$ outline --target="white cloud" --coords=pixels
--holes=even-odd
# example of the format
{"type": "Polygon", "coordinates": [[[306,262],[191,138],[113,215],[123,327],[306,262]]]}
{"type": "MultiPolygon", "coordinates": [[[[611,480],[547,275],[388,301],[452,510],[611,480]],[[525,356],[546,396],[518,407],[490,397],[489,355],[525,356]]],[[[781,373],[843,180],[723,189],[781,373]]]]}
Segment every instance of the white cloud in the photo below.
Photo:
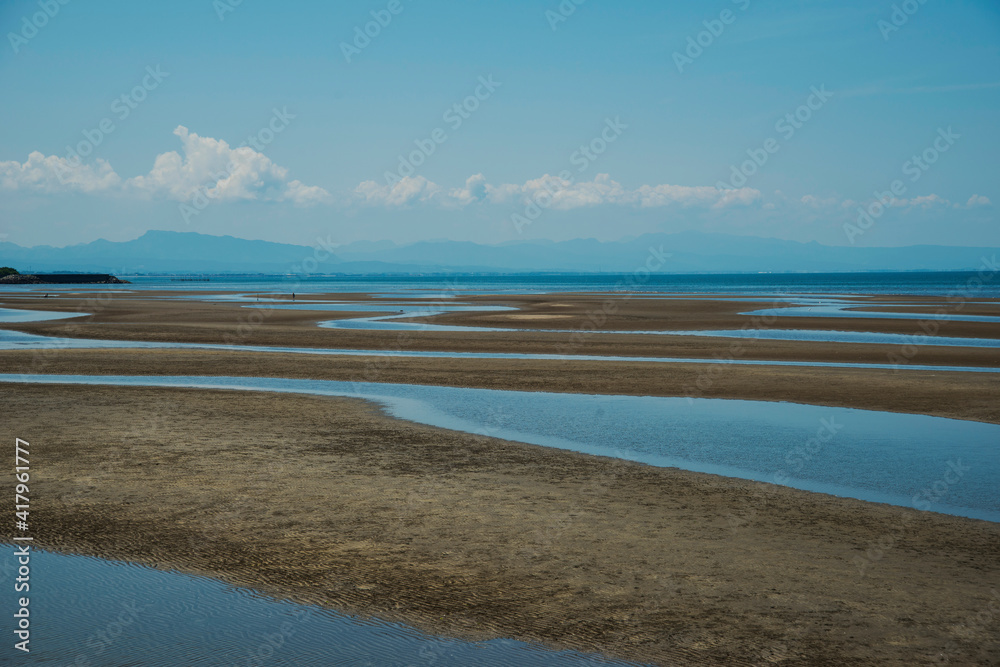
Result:
{"type": "Polygon", "coordinates": [[[890,205],[894,207],[911,207],[929,208],[936,205],[942,205],[946,206],[950,203],[947,199],[943,198],[936,194],[929,194],[931,195],[919,196],[908,199],[892,199],[890,205]]]}
{"type": "Polygon", "coordinates": [[[381,185],[374,181],[365,181],[358,185],[354,191],[355,195],[368,204],[395,207],[400,207],[432,200],[440,193],[440,187],[420,175],[415,177],[405,177],[393,184],[381,185]]]}
{"type": "Polygon", "coordinates": [[[328,191],[318,186],[306,186],[298,180],[292,180],[287,183],[283,198],[296,204],[306,206],[314,204],[327,203],[331,202],[333,198],[328,191]]]}
{"type": "Polygon", "coordinates": [[[464,187],[450,190],[448,194],[449,198],[460,205],[464,205],[472,203],[485,201],[489,193],[489,187],[483,174],[479,173],[469,177],[466,182],[464,187]]]}
{"type": "Polygon", "coordinates": [[[839,205],[843,206],[846,202],[842,203],[835,198],[820,198],[813,195],[806,195],[801,198],[801,203],[812,208],[820,208],[839,205]]]}
{"type": "MultiPolygon", "coordinates": [[[[328,190],[289,178],[288,168],[278,165],[262,153],[248,146],[231,147],[227,142],[193,133],[180,125],[173,132],[182,144],[180,150],[158,154],[149,173],[124,179],[102,158],[86,165],[74,159],[31,152],[25,162],[0,161],[0,190],[37,192],[48,194],[64,192],[98,193],[167,198],[187,203],[200,196],[216,201],[283,201],[305,206],[334,201],[328,190]]],[[[619,206],[646,209],[669,207],[718,209],[759,204],[770,211],[787,199],[779,192],[774,193],[779,201],[763,202],[761,191],[752,188],[722,189],[711,186],[656,184],[627,188],[604,173],[589,181],[577,181],[546,174],[519,184],[490,184],[482,173],[471,175],[461,187],[444,188],[422,176],[405,177],[393,183],[361,182],[353,191],[353,201],[368,206],[395,208],[424,205],[455,209],[482,203],[520,207],[532,203],[545,208],[569,210],[602,206],[619,206]]],[[[942,205],[968,209],[993,205],[989,197],[973,194],[965,204],[951,202],[936,194],[890,200],[890,207],[928,209],[942,205]]],[[[812,209],[853,209],[859,202],[808,195],[802,196],[796,203],[812,209]]]]}
{"type": "MultiPolygon", "coordinates": [[[[936,207],[972,208],[979,206],[988,206],[992,204],[986,196],[973,195],[965,205],[955,203],[937,194],[922,195],[909,198],[895,198],[876,203],[897,209],[930,209],[936,207]]],[[[866,208],[875,206],[876,202],[863,203],[852,199],[840,200],[836,198],[822,198],[811,195],[805,195],[798,201],[809,208],[818,209],[828,208],[853,209],[859,206],[866,208]]]]}
{"type": "Polygon", "coordinates": [[[721,190],[711,186],[683,186],[666,184],[654,185],[643,185],[635,189],[628,189],[607,174],[598,174],[593,181],[574,182],[546,174],[540,178],[528,181],[522,185],[504,185],[491,190],[491,199],[498,202],[513,199],[526,203],[533,201],[540,203],[551,198],[551,208],[564,210],[608,204],[652,208],[672,205],[687,206],[710,206],[715,208],[750,203],[761,197],[759,191],[748,188],[721,190]]]}
{"type": "Polygon", "coordinates": [[[313,203],[330,197],[328,192],[315,186],[305,186],[299,181],[288,181],[288,169],[277,165],[266,156],[247,146],[231,148],[227,142],[209,137],[202,137],[179,125],[173,133],[181,139],[183,158],[176,150],[158,155],[148,175],[135,177],[126,181],[126,187],[140,192],[165,195],[181,201],[192,199],[197,193],[202,192],[214,201],[259,200],[271,201],[290,200],[300,204],[313,203]]]}
{"type": "MultiPolygon", "coordinates": [[[[892,208],[903,209],[930,209],[936,207],[951,207],[957,209],[972,208],[993,205],[988,197],[973,194],[964,205],[933,193],[928,195],[922,195],[909,198],[892,198],[887,201],[877,202],[892,208]]],[[[863,203],[848,199],[838,204],[845,209],[853,208],[860,205],[864,208],[874,206],[876,202],[863,203]]],[[[820,204],[836,200],[820,200],[808,194],[800,200],[804,203],[818,208],[820,204]]]]}
{"type": "Polygon", "coordinates": [[[623,191],[620,185],[601,175],[597,176],[593,182],[575,182],[556,176],[546,174],[536,179],[529,180],[522,184],[507,184],[487,188],[489,200],[494,203],[506,204],[510,203],[523,204],[534,202],[542,206],[559,210],[567,210],[609,203],[620,197],[623,191]]]}
{"type": "Polygon", "coordinates": [[[628,189],[610,178],[609,174],[598,174],[593,181],[576,182],[548,174],[521,184],[490,185],[481,173],[468,178],[463,187],[446,190],[422,177],[406,177],[392,184],[381,185],[373,181],[364,181],[355,190],[355,196],[369,205],[404,206],[420,203],[432,203],[447,207],[468,205],[481,202],[494,204],[525,205],[531,202],[547,208],[566,210],[603,205],[616,205],[649,208],[673,205],[720,207],[749,204],[760,198],[760,191],[748,188],[721,190],[711,186],[644,185],[634,189],[628,189]]]}
{"type": "Polygon", "coordinates": [[[947,199],[935,194],[929,194],[931,195],[919,196],[908,199],[893,199],[889,204],[894,207],[904,207],[911,208],[918,207],[923,209],[927,209],[936,206],[950,206],[956,209],[984,207],[993,205],[991,201],[988,197],[973,194],[964,205],[957,202],[953,203],[947,199]]]}
{"type": "Polygon", "coordinates": [[[178,126],[173,133],[181,139],[183,156],[174,150],[157,155],[150,173],[123,180],[107,162],[99,159],[92,165],[79,164],[70,159],[33,152],[24,164],[16,162],[0,162],[0,187],[11,190],[31,190],[49,193],[73,191],[86,192],[121,192],[134,195],[161,196],[185,202],[200,193],[216,201],[256,200],[275,201],[289,201],[303,205],[327,201],[331,198],[328,192],[316,186],[307,186],[296,180],[288,180],[288,170],[275,164],[266,156],[247,146],[231,148],[227,142],[194,134],[183,126],[178,126]]]}
{"type": "Polygon", "coordinates": [[[16,161],[0,161],[0,188],[7,190],[26,190],[47,193],[53,193],[63,191],[94,192],[116,188],[121,185],[121,179],[106,161],[99,159],[92,165],[85,165],[73,160],[56,156],[46,156],[34,150],[23,164],[16,161]]]}
{"type": "Polygon", "coordinates": [[[753,203],[760,199],[762,195],[758,189],[744,188],[724,190],[716,203],[711,207],[716,208],[724,208],[730,206],[738,205],[745,206],[753,203]]]}
{"type": "Polygon", "coordinates": [[[644,185],[634,191],[625,195],[623,202],[633,201],[642,207],[658,207],[676,204],[683,206],[709,205],[713,208],[722,208],[734,205],[746,205],[752,203],[761,197],[761,193],[757,190],[749,188],[728,189],[720,190],[712,186],[695,186],[660,185],[654,186],[644,185]]]}

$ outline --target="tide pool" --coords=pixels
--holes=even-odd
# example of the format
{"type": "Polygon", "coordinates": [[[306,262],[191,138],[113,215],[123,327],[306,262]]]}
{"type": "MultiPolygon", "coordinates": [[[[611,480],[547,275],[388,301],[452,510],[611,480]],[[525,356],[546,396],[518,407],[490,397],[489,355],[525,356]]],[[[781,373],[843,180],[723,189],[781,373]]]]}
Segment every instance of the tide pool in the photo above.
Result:
{"type": "MultiPolygon", "coordinates": [[[[139,566],[123,562],[31,550],[29,584],[30,654],[15,650],[13,633],[0,649],[2,664],[51,665],[55,667],[140,665],[162,667],[183,665],[252,666],[277,665],[291,666],[370,665],[429,667],[465,667],[472,665],[507,667],[623,667],[632,664],[574,651],[559,651],[508,639],[472,642],[431,635],[401,624],[346,615],[319,607],[273,599],[252,590],[233,587],[217,580],[139,566]]],[[[13,588],[16,560],[13,546],[0,544],[0,584],[10,592],[0,605],[7,619],[17,611],[13,588]]]]}

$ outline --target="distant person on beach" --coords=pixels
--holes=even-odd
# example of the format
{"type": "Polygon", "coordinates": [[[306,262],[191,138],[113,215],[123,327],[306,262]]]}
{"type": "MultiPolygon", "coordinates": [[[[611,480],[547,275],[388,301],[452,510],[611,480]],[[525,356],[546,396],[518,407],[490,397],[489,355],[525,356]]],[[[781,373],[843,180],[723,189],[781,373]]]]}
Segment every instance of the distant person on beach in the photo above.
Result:
{"type": "Polygon", "coordinates": [[[295,301],[295,293],[292,293],[292,300],[295,301]]]}

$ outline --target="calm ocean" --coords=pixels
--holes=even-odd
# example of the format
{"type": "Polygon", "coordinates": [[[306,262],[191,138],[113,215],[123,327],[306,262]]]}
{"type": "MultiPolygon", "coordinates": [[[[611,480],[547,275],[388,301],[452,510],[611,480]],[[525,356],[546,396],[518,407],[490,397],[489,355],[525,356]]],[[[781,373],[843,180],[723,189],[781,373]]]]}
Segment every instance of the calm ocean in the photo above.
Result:
{"type": "MultiPolygon", "coordinates": [[[[971,272],[915,272],[764,274],[658,274],[651,275],[583,274],[450,275],[396,276],[309,276],[229,275],[209,276],[196,280],[154,276],[125,277],[133,282],[129,289],[233,290],[251,292],[364,292],[435,296],[463,293],[521,293],[599,291],[622,291],[740,294],[748,295],[790,293],[809,294],[900,294],[945,296],[959,294],[968,298],[1000,298],[1000,275],[993,271],[971,272]]],[[[121,290],[124,286],[98,286],[121,290]]],[[[21,291],[12,286],[2,291],[21,291]]]]}

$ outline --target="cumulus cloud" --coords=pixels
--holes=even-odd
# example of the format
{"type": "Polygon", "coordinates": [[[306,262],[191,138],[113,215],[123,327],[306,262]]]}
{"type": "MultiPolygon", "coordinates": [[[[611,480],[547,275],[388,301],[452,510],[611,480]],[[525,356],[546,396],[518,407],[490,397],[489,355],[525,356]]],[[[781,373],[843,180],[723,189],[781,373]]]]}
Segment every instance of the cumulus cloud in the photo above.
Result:
{"type": "Polygon", "coordinates": [[[288,182],[284,192],[283,198],[303,206],[315,204],[326,203],[332,201],[332,197],[329,192],[318,186],[310,186],[304,185],[300,180],[293,180],[288,182]]]}
{"type": "Polygon", "coordinates": [[[430,201],[438,197],[441,191],[439,186],[421,176],[412,177],[407,176],[392,184],[381,185],[374,181],[365,181],[358,185],[354,191],[355,196],[367,204],[395,207],[402,207],[417,203],[430,201]]]}
{"type": "Polygon", "coordinates": [[[448,194],[449,198],[460,205],[464,205],[473,203],[486,201],[489,194],[489,187],[483,174],[479,173],[469,177],[466,181],[464,187],[450,190],[448,194]]]}
{"type": "Polygon", "coordinates": [[[362,202],[373,205],[404,206],[428,202],[448,207],[464,206],[476,203],[523,205],[531,203],[558,210],[566,210],[603,205],[615,205],[651,208],[675,205],[719,208],[752,203],[761,197],[760,191],[748,188],[722,190],[712,186],[644,185],[634,189],[628,189],[607,174],[599,174],[591,181],[577,181],[547,174],[520,184],[490,185],[482,174],[475,174],[468,179],[463,187],[446,190],[422,177],[409,177],[383,185],[367,180],[355,189],[355,196],[362,202]]]}
{"type": "Polygon", "coordinates": [[[135,177],[126,182],[125,187],[151,194],[162,194],[178,200],[189,200],[201,192],[216,201],[258,200],[273,201],[289,200],[301,204],[315,203],[329,197],[329,192],[314,186],[305,186],[300,181],[288,181],[288,170],[274,163],[270,158],[248,146],[230,147],[227,142],[209,137],[202,137],[179,125],[173,133],[181,139],[183,156],[175,151],[159,154],[149,175],[135,177]]]}
{"type": "MultiPolygon", "coordinates": [[[[24,163],[0,160],[0,191],[24,191],[51,194],[69,192],[167,198],[187,203],[199,197],[216,201],[281,201],[306,206],[333,202],[329,191],[291,178],[288,170],[251,146],[231,146],[223,140],[198,135],[181,125],[172,132],[180,141],[180,150],[157,154],[149,173],[128,178],[121,178],[107,161],[100,159],[85,164],[75,155],[71,158],[32,152],[24,163]]],[[[348,201],[365,206],[393,208],[428,205],[454,209],[483,204],[519,207],[532,205],[564,211],[601,206],[616,206],[649,209],[669,207],[713,209],[758,205],[767,211],[790,203],[817,210],[854,209],[860,202],[806,195],[795,201],[776,191],[777,200],[763,201],[759,189],[652,184],[629,188],[602,173],[585,182],[548,174],[520,183],[490,184],[482,173],[476,173],[458,187],[445,188],[422,176],[409,176],[382,184],[372,180],[359,183],[348,201]]],[[[888,206],[904,209],[928,209],[940,206],[968,209],[991,206],[990,198],[975,194],[964,203],[954,203],[936,194],[889,200],[888,206]]]]}
{"type": "Polygon", "coordinates": [[[297,204],[307,205],[330,200],[327,190],[288,179],[288,170],[274,163],[265,155],[247,146],[232,148],[227,142],[196,134],[179,125],[173,132],[182,141],[182,153],[171,151],[157,155],[150,173],[123,180],[106,161],[98,159],[93,165],[82,164],[77,160],[33,152],[25,163],[0,162],[0,187],[11,190],[30,190],[48,193],[73,191],[84,192],[112,192],[148,196],[162,196],[180,201],[188,201],[200,193],[216,201],[260,200],[271,201],[290,201],[297,204]]]}
{"type": "Polygon", "coordinates": [[[47,193],[53,193],[62,191],[93,192],[118,188],[122,180],[105,160],[97,159],[93,165],[83,165],[80,161],[56,156],[46,156],[35,150],[24,163],[13,161],[0,161],[0,188],[7,190],[26,190],[47,193]]]}

